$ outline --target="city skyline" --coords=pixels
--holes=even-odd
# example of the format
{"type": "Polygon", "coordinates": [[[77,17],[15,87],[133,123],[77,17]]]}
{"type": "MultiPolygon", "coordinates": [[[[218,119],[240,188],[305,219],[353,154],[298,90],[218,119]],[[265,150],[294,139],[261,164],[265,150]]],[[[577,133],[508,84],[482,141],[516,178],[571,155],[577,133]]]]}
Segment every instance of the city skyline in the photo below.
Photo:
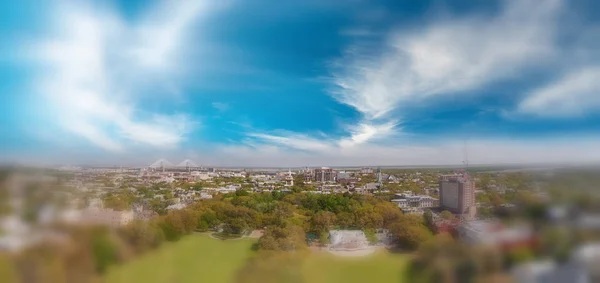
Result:
{"type": "Polygon", "coordinates": [[[0,106],[0,163],[39,164],[146,165],[161,158],[192,161],[199,165],[259,167],[460,165],[467,150],[471,164],[600,163],[600,113],[600,74],[599,39],[600,18],[592,12],[600,9],[598,1],[531,0],[467,1],[303,1],[295,3],[264,1],[113,1],[21,1],[4,4],[0,12],[0,88],[3,102],[0,106]]]}

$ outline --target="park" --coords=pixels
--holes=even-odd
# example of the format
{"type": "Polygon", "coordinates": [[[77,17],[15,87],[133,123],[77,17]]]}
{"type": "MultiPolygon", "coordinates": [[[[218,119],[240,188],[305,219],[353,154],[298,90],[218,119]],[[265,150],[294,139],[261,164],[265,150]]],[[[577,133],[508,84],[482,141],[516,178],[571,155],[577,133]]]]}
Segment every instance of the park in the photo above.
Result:
{"type": "MultiPolygon", "coordinates": [[[[252,249],[257,239],[247,238],[228,240],[220,240],[212,238],[205,234],[193,234],[177,242],[167,243],[156,250],[150,251],[131,261],[121,265],[113,266],[105,275],[106,283],[139,282],[157,283],[168,282],[224,282],[235,282],[240,271],[251,258],[256,256],[257,252],[252,249]]],[[[332,283],[341,282],[347,283],[356,282],[402,282],[402,273],[403,267],[407,261],[407,255],[390,253],[386,250],[381,250],[367,256],[349,258],[336,256],[330,253],[322,251],[310,251],[297,267],[301,278],[298,282],[332,283]]]]}

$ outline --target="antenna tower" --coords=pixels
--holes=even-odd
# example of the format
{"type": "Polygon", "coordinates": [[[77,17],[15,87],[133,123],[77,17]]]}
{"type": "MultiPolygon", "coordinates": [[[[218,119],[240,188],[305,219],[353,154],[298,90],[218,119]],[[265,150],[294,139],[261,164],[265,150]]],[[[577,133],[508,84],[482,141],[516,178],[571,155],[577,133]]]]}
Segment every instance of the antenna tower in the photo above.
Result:
{"type": "Polygon", "coordinates": [[[464,170],[466,174],[468,171],[469,165],[468,154],[467,141],[465,138],[463,148],[464,161],[463,159],[464,170]]]}

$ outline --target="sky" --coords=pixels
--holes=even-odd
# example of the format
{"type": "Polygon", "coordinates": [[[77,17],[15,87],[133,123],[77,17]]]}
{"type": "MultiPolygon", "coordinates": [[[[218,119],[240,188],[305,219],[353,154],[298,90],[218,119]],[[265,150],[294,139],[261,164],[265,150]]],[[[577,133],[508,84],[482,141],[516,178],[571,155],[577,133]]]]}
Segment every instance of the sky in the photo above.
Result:
{"type": "Polygon", "coordinates": [[[600,2],[591,0],[406,1],[318,0],[292,1],[241,0],[151,1],[134,0],[86,1],[22,1],[0,3],[0,161],[30,164],[81,164],[111,166],[148,165],[163,157],[175,164],[187,159],[204,166],[326,166],[455,165],[467,160],[472,164],[545,163],[600,163],[600,51],[600,2]]]}

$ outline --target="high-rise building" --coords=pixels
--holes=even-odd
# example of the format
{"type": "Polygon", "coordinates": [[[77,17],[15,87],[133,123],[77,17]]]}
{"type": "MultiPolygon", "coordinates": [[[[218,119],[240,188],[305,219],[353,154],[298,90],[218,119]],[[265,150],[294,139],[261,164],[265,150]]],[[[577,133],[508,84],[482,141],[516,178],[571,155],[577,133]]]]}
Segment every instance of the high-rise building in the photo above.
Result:
{"type": "Polygon", "coordinates": [[[467,173],[457,175],[441,175],[439,184],[440,206],[443,210],[447,210],[454,214],[458,214],[465,217],[472,218],[474,217],[476,212],[475,205],[475,199],[474,184],[467,173]]]}
{"type": "Polygon", "coordinates": [[[334,182],[335,180],[335,175],[332,169],[327,167],[324,167],[320,168],[314,169],[313,173],[313,177],[315,181],[320,182],[334,182]]]}

